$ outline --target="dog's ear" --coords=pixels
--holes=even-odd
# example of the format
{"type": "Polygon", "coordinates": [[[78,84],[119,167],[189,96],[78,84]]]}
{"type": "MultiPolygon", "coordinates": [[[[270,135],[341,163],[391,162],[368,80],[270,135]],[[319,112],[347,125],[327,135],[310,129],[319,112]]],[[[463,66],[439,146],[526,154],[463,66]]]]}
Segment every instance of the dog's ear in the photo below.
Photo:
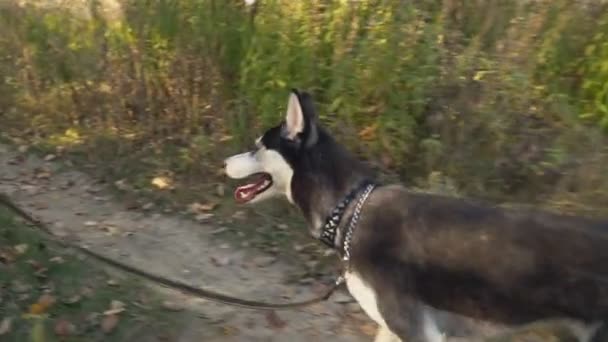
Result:
{"type": "Polygon", "coordinates": [[[311,147],[317,142],[318,136],[316,121],[316,113],[311,96],[305,92],[300,93],[297,89],[293,89],[289,97],[283,133],[284,137],[300,146],[303,144],[304,147],[311,147]]]}
{"type": "Polygon", "coordinates": [[[290,140],[296,140],[298,135],[304,132],[305,126],[305,119],[302,107],[296,91],[293,91],[289,97],[285,121],[284,137],[290,140]]]}

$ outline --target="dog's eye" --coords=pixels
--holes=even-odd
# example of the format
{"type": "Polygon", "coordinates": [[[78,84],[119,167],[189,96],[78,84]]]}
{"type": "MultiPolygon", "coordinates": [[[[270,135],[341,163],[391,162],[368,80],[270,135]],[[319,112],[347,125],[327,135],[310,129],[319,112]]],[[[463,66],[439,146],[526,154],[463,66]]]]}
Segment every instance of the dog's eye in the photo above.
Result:
{"type": "Polygon", "coordinates": [[[260,148],[256,145],[257,146],[253,146],[250,150],[250,154],[255,157],[255,155],[256,157],[258,153],[260,150],[260,148]]]}

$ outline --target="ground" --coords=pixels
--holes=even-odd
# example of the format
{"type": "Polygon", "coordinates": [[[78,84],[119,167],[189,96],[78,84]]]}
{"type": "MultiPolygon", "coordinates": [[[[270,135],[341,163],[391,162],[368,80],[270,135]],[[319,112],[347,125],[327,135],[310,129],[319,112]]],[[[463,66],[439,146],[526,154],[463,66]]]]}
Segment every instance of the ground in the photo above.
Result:
{"type": "MultiPolygon", "coordinates": [[[[267,302],[281,302],[307,299],[321,294],[340,271],[325,261],[334,255],[319,255],[318,242],[287,231],[297,224],[289,219],[261,226],[260,220],[249,219],[247,212],[228,206],[214,216],[204,204],[197,204],[198,215],[191,215],[156,205],[134,205],[129,198],[117,195],[115,182],[107,183],[77,169],[68,161],[56,156],[30,152],[26,149],[0,144],[0,193],[8,195],[14,202],[50,226],[55,235],[68,238],[99,253],[152,273],[230,295],[267,302]],[[235,211],[229,219],[224,218],[230,211],[235,211]]],[[[307,341],[314,339],[338,341],[372,341],[377,328],[343,287],[327,301],[304,308],[268,312],[228,306],[193,297],[138,279],[91,261],[46,240],[35,229],[11,218],[10,211],[0,208],[0,341],[23,341],[25,336],[38,334],[36,322],[45,317],[47,339],[32,339],[33,342],[54,341],[131,341],[135,335],[141,341],[307,341]],[[50,298],[59,303],[46,307],[50,298]],[[108,316],[116,317],[115,323],[108,316]]],[[[496,340],[501,342],[530,341],[573,341],[556,328],[549,325],[530,329],[512,337],[504,336],[496,340]]]]}
{"type": "MultiPolygon", "coordinates": [[[[299,266],[282,259],[280,253],[270,254],[251,248],[243,248],[217,236],[226,228],[174,214],[142,209],[134,210],[115,196],[107,185],[56,160],[50,160],[0,144],[0,192],[5,193],[26,210],[50,225],[56,235],[74,237],[81,243],[100,253],[157,274],[205,288],[248,299],[277,302],[308,298],[319,294],[331,280],[331,275],[304,281],[292,281],[289,276],[300,272],[299,266]]],[[[180,315],[180,329],[161,338],[172,341],[305,341],[315,338],[337,341],[369,341],[375,328],[343,288],[328,301],[305,308],[271,313],[222,305],[195,298],[161,287],[148,284],[149,290],[159,295],[167,307],[165,315],[180,315]]]]}

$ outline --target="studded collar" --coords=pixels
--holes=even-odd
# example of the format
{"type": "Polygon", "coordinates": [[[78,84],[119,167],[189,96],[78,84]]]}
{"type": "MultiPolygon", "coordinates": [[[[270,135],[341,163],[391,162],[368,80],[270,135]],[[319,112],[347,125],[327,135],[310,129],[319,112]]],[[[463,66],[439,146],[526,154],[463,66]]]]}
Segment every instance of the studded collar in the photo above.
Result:
{"type": "Polygon", "coordinates": [[[346,261],[350,256],[349,250],[350,246],[350,240],[352,236],[353,230],[358,221],[362,207],[367,198],[376,186],[372,181],[366,179],[353,189],[338,203],[327,217],[321,231],[319,238],[319,240],[329,247],[331,248],[335,248],[339,245],[336,241],[338,227],[339,227],[347,207],[359,196],[355,209],[351,217],[349,225],[345,227],[346,231],[343,234],[344,241],[343,245],[344,251],[344,256],[343,257],[346,261]]]}

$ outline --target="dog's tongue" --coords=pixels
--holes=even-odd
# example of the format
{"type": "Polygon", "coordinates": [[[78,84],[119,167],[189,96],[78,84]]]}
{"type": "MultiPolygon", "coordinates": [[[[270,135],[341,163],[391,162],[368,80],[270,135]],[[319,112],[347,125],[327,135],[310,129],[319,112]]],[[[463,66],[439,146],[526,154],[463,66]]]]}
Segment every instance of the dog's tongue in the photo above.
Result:
{"type": "Polygon", "coordinates": [[[250,183],[237,187],[234,193],[235,200],[242,203],[247,202],[251,200],[255,197],[259,190],[263,188],[266,184],[267,180],[262,174],[257,179],[250,183]]]}

